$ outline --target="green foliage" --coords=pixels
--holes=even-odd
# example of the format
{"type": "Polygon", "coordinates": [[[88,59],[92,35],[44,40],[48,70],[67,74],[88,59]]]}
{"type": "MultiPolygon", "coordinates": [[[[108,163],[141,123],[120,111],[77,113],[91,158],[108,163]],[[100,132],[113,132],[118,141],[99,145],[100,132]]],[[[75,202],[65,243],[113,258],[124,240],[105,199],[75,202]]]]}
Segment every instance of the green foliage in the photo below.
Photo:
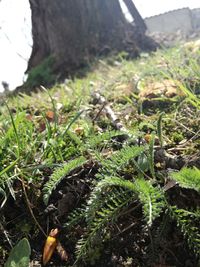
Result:
{"type": "Polygon", "coordinates": [[[68,228],[69,230],[75,225],[76,225],[83,220],[84,220],[85,216],[85,204],[84,207],[80,208],[78,208],[74,210],[69,214],[67,223],[64,224],[64,227],[68,228]]]}
{"type": "MultiPolygon", "coordinates": [[[[122,179],[118,177],[109,176],[105,176],[95,187],[91,193],[90,197],[87,203],[86,211],[85,216],[87,221],[91,221],[91,220],[95,215],[97,210],[98,211],[103,205],[104,207],[104,202],[106,202],[110,200],[113,201],[113,197],[115,200],[115,195],[114,197],[113,192],[117,193],[117,189],[114,190],[116,191],[110,190],[109,189],[110,187],[119,186],[122,188],[119,190],[124,190],[122,195],[124,194],[126,195],[128,191],[133,191],[135,187],[134,188],[134,184],[130,181],[127,181],[122,179]],[[112,195],[111,197],[107,198],[107,192],[109,192],[109,196],[112,195]]],[[[134,194],[132,194],[132,197],[135,198],[134,194]]],[[[117,207],[117,203],[116,201],[116,205],[117,207]]],[[[127,199],[129,202],[128,198],[127,199]]]]}
{"type": "Polygon", "coordinates": [[[182,232],[186,238],[188,242],[188,244],[194,251],[196,255],[200,256],[200,234],[199,221],[200,217],[199,215],[199,211],[195,212],[191,212],[187,210],[183,209],[179,209],[175,206],[174,206],[169,209],[171,217],[177,221],[177,224],[180,228],[182,232]]]}
{"type": "Polygon", "coordinates": [[[166,213],[162,215],[159,221],[159,224],[156,228],[155,226],[151,228],[151,235],[152,239],[148,246],[147,250],[147,254],[148,262],[147,266],[151,266],[159,259],[161,252],[162,254],[163,249],[162,245],[165,244],[166,241],[165,240],[169,234],[168,231],[170,228],[170,223],[171,219],[169,215],[169,214],[166,213]]]}
{"type": "Polygon", "coordinates": [[[186,87],[187,86],[183,84],[179,84],[180,89],[184,92],[187,97],[186,100],[190,103],[195,107],[198,109],[200,109],[200,100],[191,90],[186,87]]]}
{"type": "Polygon", "coordinates": [[[102,163],[102,168],[101,172],[104,173],[108,173],[111,175],[115,174],[120,170],[127,166],[131,161],[132,160],[138,156],[143,152],[145,148],[142,146],[125,146],[125,147],[115,153],[109,158],[108,159],[102,160],[101,165],[102,163]]]}
{"type": "Polygon", "coordinates": [[[199,84],[200,80],[199,63],[199,56],[198,52],[196,56],[191,54],[191,52],[186,49],[184,49],[179,47],[175,48],[174,48],[163,55],[166,62],[169,67],[161,70],[161,76],[168,79],[173,79],[173,81],[177,84],[177,88],[179,88],[185,95],[185,100],[198,109],[200,108],[200,100],[198,96],[197,96],[192,88],[193,86],[193,82],[194,80],[196,84],[199,84]],[[187,57],[187,64],[185,64],[185,63],[187,57]],[[181,68],[179,67],[182,66],[181,68]]]}
{"type": "Polygon", "coordinates": [[[195,167],[191,168],[183,167],[179,172],[175,172],[171,173],[172,178],[177,182],[178,182],[181,187],[195,190],[200,193],[200,170],[195,167]]]}
{"type": "Polygon", "coordinates": [[[106,241],[106,233],[105,228],[109,223],[114,221],[120,216],[120,212],[129,204],[133,198],[134,200],[134,195],[129,192],[131,191],[121,188],[118,189],[114,188],[108,191],[109,193],[109,198],[105,197],[103,202],[100,198],[99,200],[101,201],[99,207],[93,206],[93,210],[90,210],[90,205],[87,206],[85,211],[86,213],[87,230],[83,237],[78,241],[77,246],[77,252],[76,250],[77,257],[76,261],[79,261],[81,259],[90,259],[90,255],[94,254],[94,249],[100,245],[102,246],[102,242],[106,241]]]}
{"type": "Polygon", "coordinates": [[[134,183],[130,181],[125,180],[118,177],[107,177],[98,183],[97,188],[104,188],[110,186],[117,186],[128,189],[128,190],[133,191],[133,193],[137,194],[137,197],[143,205],[143,209],[146,222],[150,227],[155,218],[159,216],[162,210],[165,205],[164,198],[161,191],[157,188],[152,186],[152,184],[148,181],[143,180],[145,179],[137,179],[134,183]]]}
{"type": "Polygon", "coordinates": [[[87,162],[87,160],[82,156],[80,157],[70,161],[62,166],[63,167],[56,168],[52,175],[50,177],[48,182],[44,185],[43,192],[43,199],[45,204],[47,205],[51,194],[53,191],[62,180],[65,177],[72,171],[77,168],[82,166],[83,164],[87,162]]]}
{"type": "Polygon", "coordinates": [[[163,111],[162,114],[161,112],[158,118],[157,127],[157,131],[160,144],[161,148],[163,147],[163,140],[162,125],[162,119],[164,115],[163,111]]]}
{"type": "MultiPolygon", "coordinates": [[[[86,225],[85,231],[82,237],[78,240],[76,253],[77,257],[76,262],[83,260],[87,260],[92,261],[99,257],[99,250],[97,254],[96,249],[101,248],[108,239],[109,225],[118,220],[124,209],[128,208],[134,201],[139,201],[142,207],[144,216],[147,226],[151,227],[156,219],[164,210],[172,208],[168,205],[163,191],[159,187],[155,180],[146,180],[141,176],[145,175],[146,170],[150,169],[151,174],[155,179],[154,160],[154,138],[153,136],[148,148],[135,146],[126,146],[120,150],[116,151],[112,156],[106,159],[99,157],[101,167],[96,177],[98,181],[91,192],[90,196],[85,207],[73,212],[68,218],[66,226],[71,228],[82,221],[85,221],[86,225]],[[128,166],[133,168],[132,170],[136,176],[134,180],[127,180],[118,176],[123,170],[127,170],[128,166]],[[144,153],[147,154],[146,158],[149,168],[143,168],[140,162],[137,163],[134,158],[139,158],[144,157],[144,153]]],[[[192,248],[196,243],[191,232],[190,234],[187,227],[182,227],[183,235],[190,235],[190,242],[192,248]]],[[[178,223],[184,221],[179,217],[179,210],[173,209],[174,213],[176,214],[178,223]]],[[[196,232],[197,229],[190,225],[196,232]]]]}
{"type": "MultiPolygon", "coordinates": [[[[153,223],[165,209],[170,209],[173,218],[176,218],[177,224],[180,226],[183,233],[189,240],[190,247],[194,249],[195,253],[198,254],[199,244],[199,238],[198,227],[194,226],[194,222],[188,218],[192,216],[199,219],[199,212],[193,213],[186,210],[184,211],[168,205],[163,192],[157,186],[153,186],[151,182],[143,179],[135,179],[135,181],[126,180],[116,176],[111,176],[108,174],[110,176],[105,176],[97,183],[92,192],[85,208],[85,214],[82,208],[81,216],[79,212],[73,214],[68,223],[71,227],[76,224],[81,220],[85,219],[86,224],[87,226],[86,231],[82,238],[77,242],[77,261],[84,259],[91,259],[92,255],[94,256],[94,251],[97,247],[102,246],[102,242],[106,241],[106,230],[110,223],[116,221],[124,209],[131,205],[137,199],[142,205],[145,220],[148,226],[152,226],[153,223]],[[185,215],[190,215],[189,217],[185,215]]],[[[123,163],[120,167],[124,167],[123,163]]]]}
{"type": "Polygon", "coordinates": [[[28,74],[28,76],[27,80],[25,84],[25,87],[31,89],[37,87],[41,85],[51,85],[54,81],[55,83],[55,76],[52,71],[52,66],[54,62],[53,58],[52,57],[48,57],[41,63],[37,66],[32,69],[28,74]]]}
{"type": "Polygon", "coordinates": [[[153,135],[151,135],[149,146],[149,150],[148,157],[150,172],[151,172],[152,178],[156,178],[155,176],[154,161],[154,152],[155,136],[153,135]]]}
{"type": "MultiPolygon", "coordinates": [[[[77,242],[77,261],[86,257],[91,259],[91,257],[94,253],[94,248],[101,247],[104,239],[104,227],[112,221],[117,219],[121,211],[136,198],[137,189],[132,182],[121,179],[122,178],[104,176],[105,174],[116,173],[129,165],[132,160],[144,151],[144,147],[132,146],[126,146],[107,159],[101,159],[101,163],[102,167],[99,171],[98,179],[101,178],[91,193],[90,197],[85,208],[74,212],[68,218],[67,226],[71,227],[76,224],[81,220],[85,220],[87,224],[87,230],[81,239],[77,242]],[[103,238],[96,238],[100,235],[103,238]],[[100,241],[96,245],[96,240],[100,241]],[[109,197],[107,197],[107,193],[109,193],[109,197]]],[[[98,137],[93,143],[92,148],[97,145],[100,145],[98,137]]],[[[103,134],[106,140],[109,138],[109,134],[103,134]]],[[[101,141],[103,142],[101,135],[101,141]]]]}
{"type": "Polygon", "coordinates": [[[7,188],[10,194],[14,197],[14,191],[12,187],[13,181],[18,178],[19,170],[17,170],[17,166],[21,165],[20,158],[24,158],[23,164],[25,165],[33,159],[33,155],[35,151],[33,148],[36,140],[33,141],[34,136],[33,131],[33,123],[27,120],[26,117],[25,112],[18,112],[16,117],[14,117],[9,108],[7,104],[6,105],[9,113],[9,117],[7,121],[5,126],[5,130],[3,134],[0,138],[1,147],[0,152],[0,186],[1,192],[4,192],[4,196],[5,198],[2,204],[4,203],[7,198],[7,188]]]}
{"type": "Polygon", "coordinates": [[[148,181],[143,180],[145,179],[139,179],[137,180],[136,180],[135,184],[140,202],[143,204],[143,209],[145,220],[147,221],[147,225],[151,226],[154,220],[158,217],[165,206],[165,202],[163,192],[157,187],[153,187],[151,183],[148,181]]]}
{"type": "Polygon", "coordinates": [[[31,249],[28,240],[25,238],[23,238],[23,239],[19,241],[15,247],[11,250],[9,257],[6,262],[4,267],[29,267],[29,263],[30,259],[31,249]]]}
{"type": "Polygon", "coordinates": [[[95,135],[95,134],[90,136],[87,140],[85,146],[86,149],[92,149],[103,148],[116,138],[122,136],[123,136],[123,132],[119,131],[111,130],[113,131],[108,131],[104,132],[101,134],[95,135]]]}
{"type": "Polygon", "coordinates": [[[178,144],[180,142],[184,139],[184,137],[182,133],[178,132],[174,132],[172,135],[172,140],[176,143],[178,144]]]}
{"type": "MultiPolygon", "coordinates": [[[[109,223],[117,220],[123,210],[135,200],[138,199],[141,203],[143,207],[144,215],[147,225],[151,226],[153,222],[160,214],[165,205],[164,198],[161,191],[155,187],[155,189],[151,184],[151,183],[142,179],[138,179],[134,182],[130,181],[117,177],[109,177],[107,176],[98,183],[92,192],[84,213],[81,214],[86,217],[85,218],[87,225],[87,230],[83,237],[78,241],[77,246],[77,262],[81,259],[89,257],[93,250],[93,247],[97,246],[96,241],[101,235],[101,242],[103,242],[106,227],[109,223]]],[[[68,224],[71,225],[75,222],[75,225],[80,218],[80,213],[73,213],[73,216],[70,216],[68,224]]]]}

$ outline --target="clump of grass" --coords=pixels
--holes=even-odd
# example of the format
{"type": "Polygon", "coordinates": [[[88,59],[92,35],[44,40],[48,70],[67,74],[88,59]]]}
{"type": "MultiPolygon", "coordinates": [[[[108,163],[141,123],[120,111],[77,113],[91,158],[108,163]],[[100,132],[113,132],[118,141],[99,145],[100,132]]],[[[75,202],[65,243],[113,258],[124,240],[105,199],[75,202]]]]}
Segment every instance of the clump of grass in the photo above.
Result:
{"type": "Polygon", "coordinates": [[[48,86],[53,84],[56,80],[56,76],[53,73],[52,68],[54,61],[55,60],[51,57],[49,57],[45,59],[39,65],[31,69],[32,70],[28,73],[28,77],[24,85],[24,87],[30,90],[34,88],[36,88],[42,85],[48,86]]]}

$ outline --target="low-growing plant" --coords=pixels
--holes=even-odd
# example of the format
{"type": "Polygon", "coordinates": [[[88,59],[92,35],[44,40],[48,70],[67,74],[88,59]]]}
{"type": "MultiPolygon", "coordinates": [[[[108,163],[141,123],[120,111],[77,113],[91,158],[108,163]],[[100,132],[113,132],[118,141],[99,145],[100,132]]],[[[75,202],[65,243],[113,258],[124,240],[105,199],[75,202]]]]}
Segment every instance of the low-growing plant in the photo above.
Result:
{"type": "Polygon", "coordinates": [[[39,85],[43,85],[47,86],[51,85],[56,81],[56,77],[54,73],[53,75],[52,67],[54,62],[54,59],[51,57],[47,57],[49,58],[44,59],[39,65],[33,68],[29,71],[27,80],[26,81],[24,86],[29,89],[31,90],[32,89],[41,86],[39,85]]]}
{"type": "MultiPolygon", "coordinates": [[[[120,150],[116,151],[111,157],[105,159],[100,156],[100,168],[93,182],[94,184],[89,197],[84,206],[74,211],[69,215],[67,223],[64,225],[69,229],[84,221],[86,226],[84,233],[81,238],[77,241],[76,252],[76,264],[83,261],[95,261],[94,255],[99,258],[103,244],[109,240],[107,233],[110,224],[116,222],[123,212],[129,209],[135,205],[135,209],[142,207],[144,219],[148,228],[155,227],[154,223],[156,219],[164,213],[168,214],[169,220],[175,220],[186,238],[188,238],[190,248],[198,255],[198,249],[200,241],[198,228],[195,226],[196,222],[191,220],[187,219],[187,214],[199,219],[199,213],[182,210],[177,207],[170,205],[168,201],[168,195],[165,191],[161,189],[159,184],[156,180],[156,174],[154,170],[154,152],[153,145],[154,141],[149,143],[149,147],[125,146],[120,150]],[[150,172],[151,176],[146,181],[146,174],[140,168],[140,164],[136,159],[140,157],[144,152],[147,156],[149,168],[145,170],[150,172]],[[128,180],[123,176],[123,170],[127,170],[128,166],[132,166],[131,174],[132,178],[128,180]],[[98,253],[94,252],[98,250],[98,253]]],[[[180,187],[189,188],[199,191],[198,187],[199,181],[199,170],[195,169],[184,169],[177,173],[170,174],[179,183],[180,187]]],[[[63,171],[62,168],[55,171],[51,178],[63,171]]],[[[57,178],[61,179],[63,176],[61,175],[57,178]]],[[[92,141],[91,151],[94,144],[92,141]]],[[[47,183],[52,183],[52,179],[47,183]]]]}

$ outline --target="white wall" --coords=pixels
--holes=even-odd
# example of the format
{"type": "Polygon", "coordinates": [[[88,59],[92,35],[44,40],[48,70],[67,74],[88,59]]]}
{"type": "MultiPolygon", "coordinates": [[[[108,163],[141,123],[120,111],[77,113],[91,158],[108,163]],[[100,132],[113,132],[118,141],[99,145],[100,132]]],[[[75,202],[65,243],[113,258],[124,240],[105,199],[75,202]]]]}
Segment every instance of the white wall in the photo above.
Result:
{"type": "Polygon", "coordinates": [[[145,20],[149,32],[162,32],[171,33],[175,32],[180,29],[181,31],[185,33],[189,33],[193,30],[191,9],[187,8],[186,8],[181,9],[172,11],[162,14],[147,18],[145,20]]]}

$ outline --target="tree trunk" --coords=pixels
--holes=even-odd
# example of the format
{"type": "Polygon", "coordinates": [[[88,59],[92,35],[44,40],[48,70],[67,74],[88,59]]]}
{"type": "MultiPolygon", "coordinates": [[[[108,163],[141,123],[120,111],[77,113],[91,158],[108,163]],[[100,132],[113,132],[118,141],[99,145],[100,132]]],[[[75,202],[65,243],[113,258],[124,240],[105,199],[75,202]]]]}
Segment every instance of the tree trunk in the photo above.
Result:
{"type": "Polygon", "coordinates": [[[132,0],[123,0],[128,9],[130,13],[134,19],[134,22],[139,31],[142,31],[140,32],[145,33],[147,29],[147,27],[145,23],[137,9],[132,0]]]}
{"type": "Polygon", "coordinates": [[[93,56],[112,51],[122,51],[127,50],[127,45],[129,45],[128,51],[135,57],[138,53],[138,49],[140,45],[137,41],[137,37],[133,28],[125,19],[118,0],[29,0],[32,13],[32,25],[33,47],[31,56],[29,60],[27,72],[40,64],[47,58],[51,56],[54,60],[54,72],[66,75],[87,64],[93,56]]]}

